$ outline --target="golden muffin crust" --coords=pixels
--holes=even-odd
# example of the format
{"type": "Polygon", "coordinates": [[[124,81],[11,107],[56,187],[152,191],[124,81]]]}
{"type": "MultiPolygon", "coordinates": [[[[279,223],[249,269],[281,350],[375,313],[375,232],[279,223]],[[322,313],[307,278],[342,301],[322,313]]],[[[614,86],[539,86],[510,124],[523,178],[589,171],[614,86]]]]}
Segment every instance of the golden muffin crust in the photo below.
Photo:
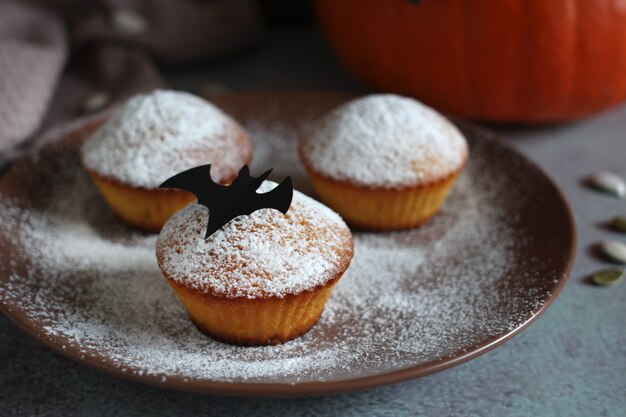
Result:
{"type": "MultiPolygon", "coordinates": [[[[272,209],[263,209],[246,216],[237,217],[208,238],[204,238],[208,217],[208,209],[197,204],[190,205],[173,216],[162,229],[157,242],[157,257],[159,265],[166,276],[175,283],[200,293],[220,297],[258,299],[270,297],[279,298],[312,290],[338,278],[347,269],[353,254],[353,245],[350,231],[339,215],[320,203],[295,190],[292,205],[286,215],[272,209]]],[[[267,180],[260,188],[258,192],[267,192],[277,185],[267,180]]]]}
{"type": "Polygon", "coordinates": [[[310,133],[304,137],[300,145],[300,156],[308,170],[328,179],[346,182],[360,187],[392,189],[410,188],[444,180],[460,170],[468,158],[468,147],[465,139],[455,126],[437,112],[413,99],[390,94],[377,94],[355,99],[336,108],[317,122],[310,133]]]}
{"type": "Polygon", "coordinates": [[[223,184],[235,176],[241,167],[251,161],[253,148],[247,133],[239,124],[208,101],[188,93],[164,90],[157,90],[152,93],[133,97],[100,128],[85,141],[82,148],[82,161],[87,170],[107,179],[126,185],[132,188],[155,189],[168,178],[180,172],[195,166],[211,163],[213,181],[223,184]]]}

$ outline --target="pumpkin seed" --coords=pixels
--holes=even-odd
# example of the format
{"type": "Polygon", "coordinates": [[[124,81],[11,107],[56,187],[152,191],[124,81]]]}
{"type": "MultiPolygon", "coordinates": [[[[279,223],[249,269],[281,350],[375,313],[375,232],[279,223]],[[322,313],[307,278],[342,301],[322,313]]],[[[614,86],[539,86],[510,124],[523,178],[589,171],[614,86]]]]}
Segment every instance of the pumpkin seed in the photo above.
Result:
{"type": "Polygon", "coordinates": [[[626,243],[618,241],[612,240],[608,240],[601,242],[600,247],[605,256],[612,260],[617,262],[626,264],[626,243]]]}
{"type": "Polygon", "coordinates": [[[626,233],[626,217],[623,217],[620,216],[613,218],[610,223],[610,227],[615,230],[617,231],[624,232],[626,233]]]}
{"type": "Polygon", "coordinates": [[[621,177],[615,174],[610,172],[603,171],[593,174],[589,179],[590,185],[597,189],[610,193],[620,198],[626,197],[626,181],[621,177]]]}
{"type": "Polygon", "coordinates": [[[622,280],[624,276],[624,270],[618,269],[605,269],[595,273],[592,277],[592,281],[597,285],[602,286],[607,286],[616,284],[622,280]]]}
{"type": "Polygon", "coordinates": [[[83,104],[82,108],[85,113],[91,113],[96,112],[103,109],[108,105],[111,100],[110,94],[100,91],[102,92],[97,92],[90,96],[83,104]]]}

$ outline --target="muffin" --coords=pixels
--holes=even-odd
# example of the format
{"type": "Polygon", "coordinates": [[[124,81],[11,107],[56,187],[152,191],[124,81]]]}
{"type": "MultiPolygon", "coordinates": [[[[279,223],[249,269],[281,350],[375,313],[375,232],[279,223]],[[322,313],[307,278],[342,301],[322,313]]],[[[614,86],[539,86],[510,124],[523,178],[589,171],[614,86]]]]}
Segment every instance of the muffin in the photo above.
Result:
{"type": "Polygon", "coordinates": [[[312,182],[321,199],[354,227],[377,231],[410,228],[423,224],[436,213],[452,187],[468,158],[468,148],[465,138],[449,121],[432,109],[412,99],[390,94],[368,96],[354,100],[342,105],[323,117],[301,141],[299,151],[301,159],[312,182]]]}
{"type": "Polygon", "coordinates": [[[175,212],[194,200],[194,196],[186,191],[157,188],[163,181],[177,173],[196,166],[211,163],[213,181],[226,185],[235,177],[242,166],[250,162],[252,155],[252,145],[247,134],[241,126],[211,103],[196,96],[182,92],[158,90],[146,95],[138,95],[131,99],[98,130],[86,139],[82,147],[82,162],[111,209],[118,217],[131,226],[148,231],[159,231],[167,219],[175,212]]]}
{"type": "MultiPolygon", "coordinates": [[[[330,293],[349,265],[353,254],[353,244],[350,231],[339,215],[320,203],[294,190],[292,204],[286,215],[272,209],[261,209],[249,215],[237,217],[206,239],[204,238],[208,220],[208,211],[204,206],[192,204],[177,213],[165,224],[157,239],[157,259],[160,268],[198,328],[215,339],[229,343],[243,345],[262,345],[282,343],[306,333],[319,319],[330,293]]],[[[266,180],[259,189],[260,193],[270,191],[277,184],[266,180]]]]}

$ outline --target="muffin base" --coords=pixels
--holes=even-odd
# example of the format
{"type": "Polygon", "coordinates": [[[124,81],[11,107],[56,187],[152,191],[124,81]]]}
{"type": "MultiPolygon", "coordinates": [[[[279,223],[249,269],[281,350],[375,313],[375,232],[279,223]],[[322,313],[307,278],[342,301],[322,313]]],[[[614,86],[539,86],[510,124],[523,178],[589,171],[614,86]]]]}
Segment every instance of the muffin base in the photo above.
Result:
{"type": "Polygon", "coordinates": [[[94,172],[89,171],[93,181],[115,215],[130,226],[143,230],[153,232],[158,232],[169,218],[177,211],[195,200],[195,196],[187,191],[172,189],[148,189],[132,187],[102,176],[94,172]]]}
{"type": "Polygon", "coordinates": [[[187,311],[191,319],[200,330],[214,339],[231,344],[252,346],[259,345],[273,345],[283,343],[305,334],[317,323],[334,286],[340,277],[337,277],[326,284],[298,294],[289,294],[282,298],[272,297],[257,299],[220,297],[209,294],[204,294],[181,285],[168,278],[169,282],[187,311]]]}
{"type": "Polygon", "coordinates": [[[387,188],[371,188],[358,186],[347,181],[335,180],[318,174],[307,168],[309,177],[322,201],[341,215],[346,222],[354,227],[367,230],[384,231],[412,228],[427,222],[438,210],[448,194],[457,178],[460,170],[439,181],[417,186],[399,189],[387,188]]]}

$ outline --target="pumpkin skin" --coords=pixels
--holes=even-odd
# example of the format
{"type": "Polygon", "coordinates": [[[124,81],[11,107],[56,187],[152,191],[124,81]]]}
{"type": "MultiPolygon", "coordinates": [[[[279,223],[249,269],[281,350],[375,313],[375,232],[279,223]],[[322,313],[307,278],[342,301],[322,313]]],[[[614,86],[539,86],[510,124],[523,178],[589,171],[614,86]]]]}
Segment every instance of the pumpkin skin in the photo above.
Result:
{"type": "Polygon", "coordinates": [[[317,0],[315,4],[320,23],[333,48],[346,67],[364,82],[378,89],[416,97],[435,107],[461,116],[495,122],[551,122],[575,119],[613,106],[626,98],[626,0],[317,0]]]}

